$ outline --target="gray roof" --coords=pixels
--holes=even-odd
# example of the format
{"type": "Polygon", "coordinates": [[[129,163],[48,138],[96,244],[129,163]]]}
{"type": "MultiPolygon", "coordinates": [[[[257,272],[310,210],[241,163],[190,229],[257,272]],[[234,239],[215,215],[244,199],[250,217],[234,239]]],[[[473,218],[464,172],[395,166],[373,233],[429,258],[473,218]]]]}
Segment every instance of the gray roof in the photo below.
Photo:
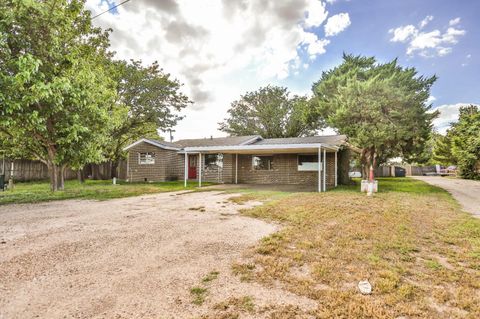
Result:
{"type": "Polygon", "coordinates": [[[338,146],[346,144],[347,140],[346,135],[315,136],[303,137],[281,138],[263,139],[259,136],[252,135],[248,136],[239,136],[215,138],[191,139],[186,139],[173,142],[169,142],[161,140],[149,139],[142,139],[124,148],[127,149],[142,141],[148,141],[157,146],[160,147],[170,148],[180,150],[189,147],[218,147],[248,145],[277,145],[300,144],[324,144],[332,146],[338,146]]]}
{"type": "Polygon", "coordinates": [[[296,144],[314,144],[319,143],[332,145],[336,145],[336,146],[345,144],[347,140],[347,135],[330,135],[328,136],[315,136],[303,137],[281,138],[263,139],[253,144],[256,145],[263,145],[296,144]]]}
{"type": "Polygon", "coordinates": [[[193,147],[216,146],[234,146],[243,145],[248,142],[253,140],[256,138],[261,138],[258,136],[252,135],[250,136],[239,136],[227,137],[215,138],[193,139],[188,139],[180,140],[173,143],[178,147],[193,147]]]}
{"type": "Polygon", "coordinates": [[[161,140],[149,139],[145,139],[161,145],[174,148],[182,148],[181,146],[175,143],[165,141],[161,140]]]}

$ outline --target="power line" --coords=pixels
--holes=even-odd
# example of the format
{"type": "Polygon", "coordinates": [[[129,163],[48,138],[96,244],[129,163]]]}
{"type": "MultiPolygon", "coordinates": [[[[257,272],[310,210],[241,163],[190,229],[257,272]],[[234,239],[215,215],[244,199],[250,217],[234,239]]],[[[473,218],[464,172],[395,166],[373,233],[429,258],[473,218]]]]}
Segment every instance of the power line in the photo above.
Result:
{"type": "Polygon", "coordinates": [[[103,12],[102,12],[95,16],[90,19],[92,20],[116,8],[130,1],[131,0],[126,0],[122,2],[112,7],[111,7],[107,10],[103,12]]]}

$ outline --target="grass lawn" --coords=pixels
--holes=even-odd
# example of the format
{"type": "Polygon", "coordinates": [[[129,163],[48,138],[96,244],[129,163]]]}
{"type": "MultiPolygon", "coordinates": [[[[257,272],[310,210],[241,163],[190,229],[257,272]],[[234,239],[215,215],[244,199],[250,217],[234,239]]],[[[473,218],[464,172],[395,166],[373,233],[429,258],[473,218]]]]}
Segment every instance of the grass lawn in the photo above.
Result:
{"type": "MultiPolygon", "coordinates": [[[[182,190],[186,189],[193,190],[198,186],[198,182],[189,182],[185,189],[183,181],[148,183],[129,183],[120,181],[114,186],[111,181],[86,180],[83,185],[77,181],[66,181],[64,191],[51,192],[50,187],[48,182],[39,182],[17,183],[14,189],[3,192],[0,191],[0,205],[4,204],[19,203],[27,203],[76,198],[81,199],[89,199],[102,200],[147,194],[182,190]]],[[[206,183],[202,184],[206,186],[212,184],[206,183]]]]}
{"type": "MultiPolygon", "coordinates": [[[[279,222],[285,226],[282,230],[266,238],[248,252],[242,262],[233,265],[232,270],[241,280],[261,283],[265,285],[280,286],[298,295],[318,301],[319,308],[307,310],[296,307],[278,307],[274,318],[480,318],[480,221],[461,211],[460,207],[447,192],[418,180],[385,178],[379,181],[380,192],[371,198],[359,192],[359,186],[344,187],[325,193],[267,193],[247,191],[234,201],[256,199],[267,200],[267,204],[242,212],[248,216],[279,222]],[[360,280],[369,280],[373,287],[372,295],[360,295],[357,285],[360,280]]],[[[228,319],[229,313],[217,313],[228,319]]]]}

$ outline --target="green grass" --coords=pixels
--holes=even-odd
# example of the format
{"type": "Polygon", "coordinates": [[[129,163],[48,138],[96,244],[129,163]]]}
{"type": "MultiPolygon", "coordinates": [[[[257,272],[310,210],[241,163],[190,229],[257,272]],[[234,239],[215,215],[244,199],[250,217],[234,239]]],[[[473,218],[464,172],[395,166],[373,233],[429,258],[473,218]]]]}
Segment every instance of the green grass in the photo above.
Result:
{"type": "Polygon", "coordinates": [[[279,318],[301,317],[335,318],[393,318],[397,317],[420,318],[480,318],[480,221],[463,212],[447,191],[410,178],[379,178],[379,192],[370,198],[360,191],[359,180],[355,185],[342,187],[325,193],[265,193],[245,190],[242,197],[251,200],[263,200],[266,204],[241,212],[248,216],[282,223],[283,229],[263,239],[245,255],[245,262],[235,262],[231,271],[243,281],[256,282],[266,285],[280,285],[291,292],[318,301],[318,309],[306,313],[301,309],[279,309],[275,315],[279,318]],[[359,281],[367,278],[374,288],[371,296],[362,296],[356,287],[359,281]]]}
{"type": "Polygon", "coordinates": [[[217,271],[212,271],[204,277],[202,278],[202,282],[205,283],[211,282],[212,281],[218,278],[219,272],[217,271]]]}
{"type": "MultiPolygon", "coordinates": [[[[77,181],[66,181],[65,186],[65,190],[51,193],[49,183],[44,181],[38,182],[16,183],[14,189],[0,192],[0,205],[15,203],[31,203],[55,200],[74,199],[83,199],[104,200],[116,198],[135,196],[146,194],[184,190],[197,190],[198,182],[189,182],[186,189],[181,181],[166,182],[146,183],[129,183],[121,181],[114,185],[109,181],[87,180],[83,185],[77,181]]],[[[209,183],[203,183],[204,186],[212,185],[209,183]]]]}
{"type": "MultiPolygon", "coordinates": [[[[409,178],[382,177],[376,179],[379,183],[379,193],[394,192],[410,193],[419,194],[431,194],[438,193],[449,194],[445,190],[426,183],[422,181],[409,178]]],[[[350,185],[346,186],[342,185],[331,191],[342,192],[355,192],[359,191],[361,179],[356,178],[352,180],[354,181],[354,185],[350,185]]]]}
{"type": "Polygon", "coordinates": [[[193,297],[192,303],[196,304],[197,305],[202,305],[205,300],[206,295],[208,291],[206,288],[200,287],[194,287],[192,288],[191,288],[190,292],[193,297]]]}

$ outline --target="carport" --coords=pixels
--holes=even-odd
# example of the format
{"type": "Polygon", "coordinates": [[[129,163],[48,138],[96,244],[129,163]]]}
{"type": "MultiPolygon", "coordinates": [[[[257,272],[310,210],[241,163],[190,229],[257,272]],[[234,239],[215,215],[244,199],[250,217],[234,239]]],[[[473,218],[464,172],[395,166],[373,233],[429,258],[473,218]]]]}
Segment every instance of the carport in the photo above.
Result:
{"type": "MultiPolygon", "coordinates": [[[[319,143],[303,143],[301,144],[257,144],[230,146],[215,146],[187,147],[179,152],[185,155],[184,166],[184,185],[187,186],[189,156],[194,155],[198,155],[198,183],[200,188],[202,185],[202,177],[203,165],[201,165],[203,156],[207,154],[215,154],[219,153],[226,154],[233,154],[235,163],[234,168],[234,183],[238,185],[239,179],[239,155],[261,156],[265,155],[270,156],[282,154],[296,154],[301,156],[301,154],[316,155],[318,160],[315,164],[316,168],[309,164],[309,170],[318,172],[317,192],[325,192],[327,189],[327,154],[334,154],[334,164],[332,168],[334,176],[334,187],[338,185],[337,168],[338,159],[337,156],[339,148],[338,146],[319,143]]],[[[244,181],[244,183],[250,184],[250,181],[244,181]]],[[[280,170],[279,174],[283,174],[280,170]]],[[[283,173],[288,174],[288,172],[283,173]]]]}

